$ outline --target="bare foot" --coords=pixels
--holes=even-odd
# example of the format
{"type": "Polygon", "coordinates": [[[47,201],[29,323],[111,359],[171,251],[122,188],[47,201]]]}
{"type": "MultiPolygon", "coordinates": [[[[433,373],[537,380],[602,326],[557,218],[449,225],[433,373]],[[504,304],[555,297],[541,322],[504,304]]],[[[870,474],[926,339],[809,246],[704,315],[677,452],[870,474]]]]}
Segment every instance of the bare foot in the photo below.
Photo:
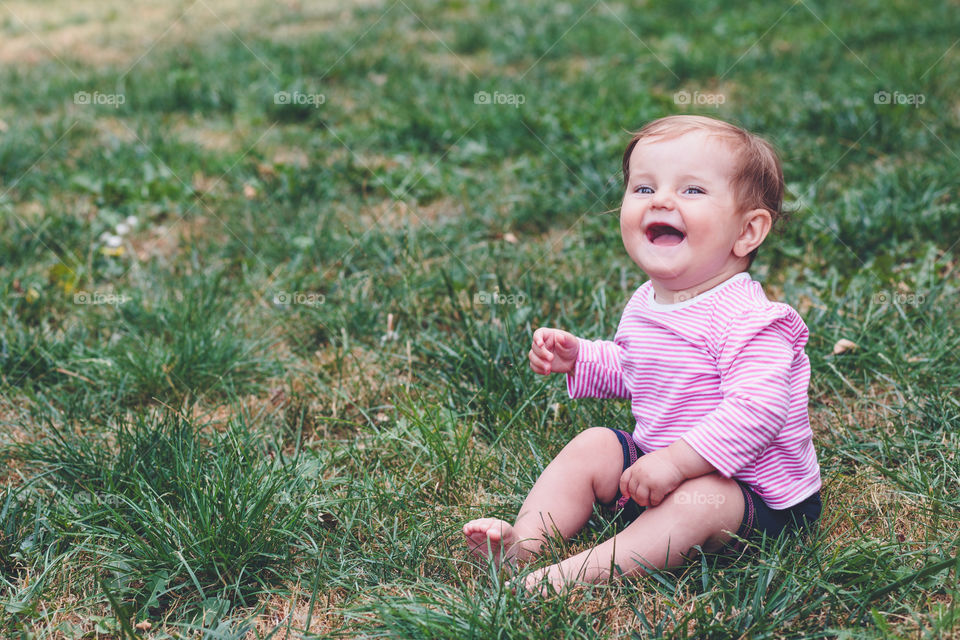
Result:
{"type": "Polygon", "coordinates": [[[542,568],[528,574],[522,581],[518,578],[514,580],[510,580],[505,583],[506,588],[516,592],[519,587],[528,594],[536,594],[542,597],[548,597],[562,592],[575,583],[565,579],[559,564],[555,564],[548,567],[542,568]]]}
{"type": "Polygon", "coordinates": [[[573,582],[565,578],[560,564],[556,564],[537,570],[528,575],[524,581],[524,589],[529,592],[538,592],[541,596],[546,597],[564,591],[567,587],[572,586],[573,582]]]}
{"type": "Polygon", "coordinates": [[[469,522],[462,528],[469,549],[476,557],[491,558],[498,568],[503,561],[512,559],[516,554],[516,545],[518,541],[512,525],[503,520],[495,518],[481,518],[469,522]]]}
{"type": "Polygon", "coordinates": [[[605,582],[609,580],[610,570],[601,570],[592,554],[596,549],[591,549],[552,565],[535,570],[524,577],[522,583],[517,579],[515,584],[511,581],[510,586],[515,589],[522,586],[523,590],[528,593],[537,593],[542,596],[547,596],[564,592],[578,585],[605,582]]]}

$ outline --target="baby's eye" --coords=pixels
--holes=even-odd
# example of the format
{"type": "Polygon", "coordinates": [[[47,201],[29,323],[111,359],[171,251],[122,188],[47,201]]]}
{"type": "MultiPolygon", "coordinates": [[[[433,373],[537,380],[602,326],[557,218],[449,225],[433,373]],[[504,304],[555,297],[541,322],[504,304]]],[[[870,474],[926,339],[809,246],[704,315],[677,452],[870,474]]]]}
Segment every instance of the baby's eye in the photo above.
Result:
{"type": "Polygon", "coordinates": [[[684,191],[685,193],[690,192],[702,194],[706,192],[701,188],[697,186],[687,186],[684,191]]]}
{"type": "Polygon", "coordinates": [[[646,185],[642,185],[635,187],[634,192],[636,193],[653,194],[653,188],[646,185]]]}

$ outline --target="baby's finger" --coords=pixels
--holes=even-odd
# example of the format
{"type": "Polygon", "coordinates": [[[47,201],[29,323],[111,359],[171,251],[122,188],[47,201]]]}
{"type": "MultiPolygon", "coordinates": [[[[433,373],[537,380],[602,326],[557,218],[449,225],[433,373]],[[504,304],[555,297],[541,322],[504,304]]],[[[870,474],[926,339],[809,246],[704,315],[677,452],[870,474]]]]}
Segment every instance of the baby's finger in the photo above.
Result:
{"type": "Polygon", "coordinates": [[[647,488],[638,486],[634,490],[632,498],[639,506],[645,507],[656,506],[651,503],[649,490],[647,488]]]}
{"type": "Polygon", "coordinates": [[[533,341],[534,345],[542,347],[545,342],[545,336],[547,333],[547,328],[538,328],[534,333],[533,337],[533,341]]]}
{"type": "Polygon", "coordinates": [[[632,500],[640,506],[646,507],[649,506],[649,489],[645,486],[640,477],[635,474],[631,474],[630,480],[628,483],[628,490],[632,500]]]}
{"type": "Polygon", "coordinates": [[[550,373],[550,366],[543,359],[539,357],[531,350],[529,354],[529,360],[532,368],[536,373],[545,374],[550,373]]]}
{"type": "Polygon", "coordinates": [[[628,469],[622,473],[620,480],[620,492],[622,496],[629,498],[631,497],[629,489],[630,470],[628,469]]]}
{"type": "Polygon", "coordinates": [[[542,343],[540,344],[534,343],[531,348],[531,352],[535,354],[541,358],[546,358],[551,355],[551,351],[542,343]]]}
{"type": "Polygon", "coordinates": [[[655,490],[651,490],[649,494],[649,506],[654,507],[658,506],[662,501],[664,496],[661,491],[655,490]]]}

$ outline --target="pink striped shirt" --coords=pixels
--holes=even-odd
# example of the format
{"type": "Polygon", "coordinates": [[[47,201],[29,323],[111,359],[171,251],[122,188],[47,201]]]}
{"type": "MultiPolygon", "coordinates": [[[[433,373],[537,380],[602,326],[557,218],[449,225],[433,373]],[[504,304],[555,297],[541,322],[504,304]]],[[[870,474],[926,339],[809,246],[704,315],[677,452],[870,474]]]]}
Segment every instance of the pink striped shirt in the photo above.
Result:
{"type": "Polygon", "coordinates": [[[760,284],[743,272],[687,301],[668,305],[656,303],[650,281],[639,287],[625,307],[614,341],[582,340],[574,371],[566,376],[569,397],[629,398],[636,423],[633,438],[645,453],[665,447],[681,437],[723,475],[746,482],[773,509],[786,509],[818,491],[822,484],[807,411],[810,365],[804,350],[809,331],[797,312],[788,305],[767,300],[760,284]]]}

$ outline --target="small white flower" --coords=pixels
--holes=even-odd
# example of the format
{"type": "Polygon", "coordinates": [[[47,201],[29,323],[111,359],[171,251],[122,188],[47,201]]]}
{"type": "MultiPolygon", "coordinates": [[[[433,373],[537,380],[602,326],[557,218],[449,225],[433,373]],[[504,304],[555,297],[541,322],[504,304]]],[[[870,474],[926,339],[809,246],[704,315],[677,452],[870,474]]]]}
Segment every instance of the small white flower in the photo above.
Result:
{"type": "Polygon", "coordinates": [[[112,234],[105,234],[105,238],[104,241],[107,247],[114,248],[121,246],[123,241],[121,236],[112,234]]]}
{"type": "Polygon", "coordinates": [[[130,215],[123,221],[132,228],[136,227],[138,223],[138,220],[136,216],[130,215]]]}
{"type": "Polygon", "coordinates": [[[394,341],[399,338],[399,334],[394,330],[393,323],[394,317],[392,313],[388,313],[387,322],[387,330],[385,334],[381,336],[380,343],[384,344],[389,341],[394,341]]]}
{"type": "Polygon", "coordinates": [[[130,225],[124,222],[122,222],[116,225],[116,231],[117,235],[122,236],[127,234],[131,229],[130,225]]]}

